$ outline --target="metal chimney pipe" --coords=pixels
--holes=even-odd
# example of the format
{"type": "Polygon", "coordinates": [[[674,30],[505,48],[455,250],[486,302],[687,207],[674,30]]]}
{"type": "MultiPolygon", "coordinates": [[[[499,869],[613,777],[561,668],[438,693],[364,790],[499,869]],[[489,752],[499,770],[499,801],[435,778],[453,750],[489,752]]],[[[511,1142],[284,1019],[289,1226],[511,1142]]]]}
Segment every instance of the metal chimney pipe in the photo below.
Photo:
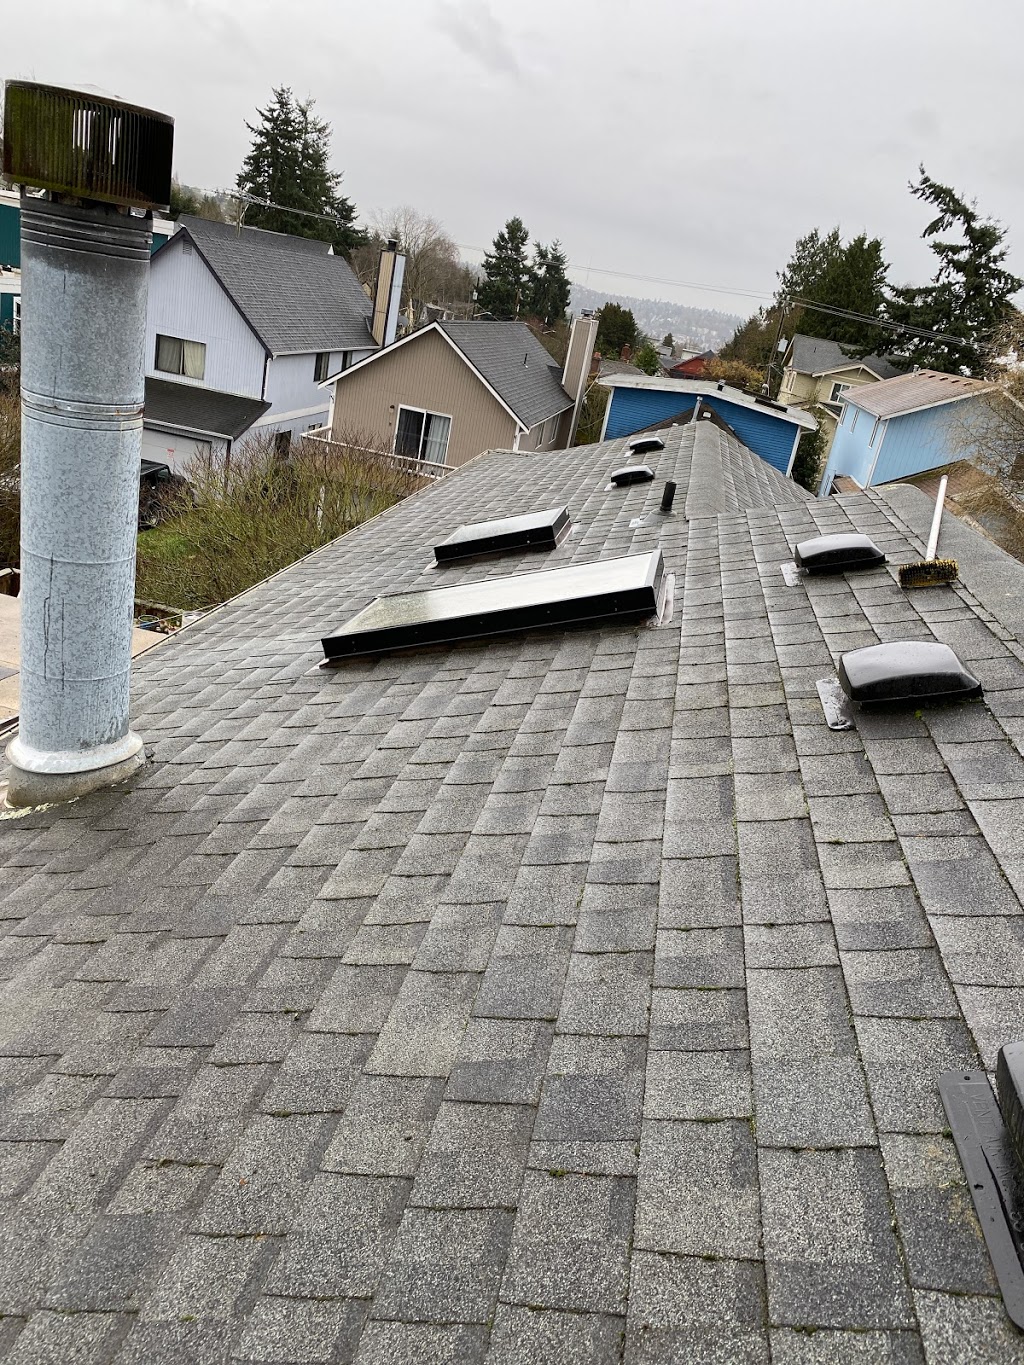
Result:
{"type": "MultiPolygon", "coordinates": [[[[150,207],[153,185],[140,186],[137,159],[153,153],[153,122],[169,125],[165,117],[65,91],[11,82],[6,92],[4,171],[17,182],[48,187],[50,198],[21,196],[22,276],[21,379],[22,406],[21,659],[19,732],[6,751],[12,766],[7,799],[14,806],[68,800],[124,778],[144,763],[142,740],[129,728],[129,684],[144,386],[146,317],[152,216],[132,216],[128,207],[150,207]]],[[[171,132],[159,128],[169,184],[171,132]]]]}

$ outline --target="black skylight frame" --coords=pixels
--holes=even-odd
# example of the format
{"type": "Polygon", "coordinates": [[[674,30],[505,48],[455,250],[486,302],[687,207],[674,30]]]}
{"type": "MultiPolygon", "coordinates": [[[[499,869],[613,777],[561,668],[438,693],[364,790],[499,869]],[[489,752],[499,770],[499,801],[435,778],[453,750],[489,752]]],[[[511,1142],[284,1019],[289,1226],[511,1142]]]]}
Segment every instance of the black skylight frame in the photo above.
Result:
{"type": "Polygon", "coordinates": [[[460,561],[466,558],[524,550],[549,550],[555,548],[571,526],[568,507],[563,506],[538,512],[460,526],[456,531],[434,547],[435,560],[440,565],[460,561]]]}
{"type": "Polygon", "coordinates": [[[648,465],[625,465],[613,471],[609,477],[610,483],[617,487],[621,487],[654,481],[655,476],[654,472],[648,465]]]}
{"type": "Polygon", "coordinates": [[[647,553],[417,592],[380,597],[348,621],[337,634],[321,639],[327,665],[351,658],[524,631],[647,618],[659,611],[665,568],[660,548],[647,553]]]}

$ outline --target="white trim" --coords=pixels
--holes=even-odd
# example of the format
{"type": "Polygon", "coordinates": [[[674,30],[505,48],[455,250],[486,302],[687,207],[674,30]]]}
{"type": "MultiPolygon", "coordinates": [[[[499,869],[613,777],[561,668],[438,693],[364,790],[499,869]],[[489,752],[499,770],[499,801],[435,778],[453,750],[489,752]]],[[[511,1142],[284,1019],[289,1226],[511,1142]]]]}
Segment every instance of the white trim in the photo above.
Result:
{"type": "MultiPolygon", "coordinates": [[[[424,417],[433,416],[444,418],[449,422],[448,433],[445,444],[443,461],[426,461],[430,463],[447,465],[447,456],[454,419],[453,415],[417,407],[412,405],[399,403],[396,407],[396,413],[395,426],[392,438],[392,453],[398,455],[397,448],[397,437],[400,414],[402,410],[421,413],[424,417]]],[[[399,458],[414,459],[421,462],[424,458],[422,454],[415,456],[407,456],[403,454],[399,458]]],[[[423,442],[423,434],[421,430],[421,450],[423,442]]]]}
{"type": "MultiPolygon", "coordinates": [[[[887,382],[885,378],[862,361],[851,358],[851,363],[816,372],[805,372],[797,371],[797,373],[808,373],[808,377],[815,378],[822,378],[833,374],[845,372],[851,370],[862,370],[872,375],[880,382],[887,382]]],[[[897,375],[889,378],[901,377],[897,375]]]]}
{"type": "Polygon", "coordinates": [[[323,404],[313,407],[285,412],[270,411],[253,423],[253,426],[265,426],[310,416],[315,416],[324,412],[323,404]]]}
{"type": "Polygon", "coordinates": [[[384,356],[390,356],[398,349],[432,331],[445,340],[517,425],[518,429],[524,433],[530,430],[521,419],[452,339],[437,322],[433,322],[376,351],[321,382],[321,388],[336,384],[384,356]]]}
{"type": "Polygon", "coordinates": [[[769,404],[727,384],[720,390],[718,381],[685,379],[639,375],[609,375],[598,379],[600,386],[613,390],[619,388],[677,393],[681,396],[705,396],[713,399],[717,396],[723,401],[797,425],[806,430],[816,431],[819,425],[811,415],[797,408],[774,403],[769,404]]]}
{"type": "Polygon", "coordinates": [[[612,406],[614,399],[614,393],[610,393],[606,406],[602,422],[602,426],[599,438],[599,442],[603,442],[606,438],[606,433],[612,406]]]}
{"type": "Polygon", "coordinates": [[[889,425],[889,419],[878,418],[876,421],[881,423],[881,434],[865,483],[862,487],[866,488],[872,486],[873,481],[879,457],[880,456],[889,425]]]}
{"type": "Polygon", "coordinates": [[[792,450],[786,470],[786,477],[791,479],[793,466],[794,465],[798,447],[802,434],[799,428],[795,434],[792,450]]]}

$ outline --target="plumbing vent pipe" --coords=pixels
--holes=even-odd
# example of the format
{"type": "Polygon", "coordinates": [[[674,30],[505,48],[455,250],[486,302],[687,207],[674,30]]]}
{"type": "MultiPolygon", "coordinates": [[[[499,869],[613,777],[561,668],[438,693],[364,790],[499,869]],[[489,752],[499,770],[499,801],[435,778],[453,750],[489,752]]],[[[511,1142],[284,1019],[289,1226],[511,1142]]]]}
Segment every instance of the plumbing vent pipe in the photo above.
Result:
{"type": "Polygon", "coordinates": [[[143,407],[146,319],[152,219],[148,210],[169,201],[173,123],[166,116],[86,94],[9,81],[5,98],[3,173],[21,186],[22,300],[21,351],[22,415],[21,656],[19,732],[6,751],[12,766],[7,802],[20,806],[67,800],[122,779],[143,764],[142,739],[129,729],[129,685],[143,407]],[[47,190],[45,197],[27,197],[26,184],[47,190]]]}

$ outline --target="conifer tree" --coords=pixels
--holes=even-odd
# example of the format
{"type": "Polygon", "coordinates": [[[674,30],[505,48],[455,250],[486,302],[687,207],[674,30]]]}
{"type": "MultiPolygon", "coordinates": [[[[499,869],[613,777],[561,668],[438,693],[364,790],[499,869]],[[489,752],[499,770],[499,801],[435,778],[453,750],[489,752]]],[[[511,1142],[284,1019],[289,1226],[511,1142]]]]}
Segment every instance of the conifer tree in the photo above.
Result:
{"type": "Polygon", "coordinates": [[[549,247],[536,242],[528,310],[546,325],[551,326],[564,318],[570,302],[571,285],[566,273],[567,258],[561,248],[560,242],[556,239],[549,247]]]}
{"type": "Polygon", "coordinates": [[[362,241],[364,235],[355,225],[356,211],[351,201],[340,194],[341,174],[329,168],[331,125],[312,114],[314,100],[296,101],[289,87],[277,87],[266,108],[257,110],[257,124],[245,123],[253,138],[237,180],[238,189],[278,207],[249,203],[244,214],[246,225],[333,242],[335,250],[345,254],[362,241]],[[328,215],[330,219],[306,216],[306,213],[328,215]],[[304,211],[289,214],[288,209],[304,211]]]}
{"type": "Polygon", "coordinates": [[[514,217],[507,221],[492,243],[492,250],[485,254],[483,264],[485,278],[477,290],[477,303],[479,311],[498,319],[515,319],[528,309],[532,280],[532,272],[527,256],[529,233],[520,218],[514,217]]]}
{"type": "Polygon", "coordinates": [[[906,286],[894,289],[888,313],[893,321],[962,338],[960,343],[895,334],[888,348],[898,349],[917,365],[949,372],[983,373],[987,347],[1014,310],[1009,298],[1024,286],[1024,282],[1004,268],[1006,229],[996,220],[979,216],[975,201],[967,201],[953,189],[932,179],[921,165],[919,182],[910,186],[912,195],[937,209],[936,217],[922,230],[939,262],[931,284],[923,286],[906,286]],[[961,240],[941,240],[938,234],[958,233],[961,240]]]}

